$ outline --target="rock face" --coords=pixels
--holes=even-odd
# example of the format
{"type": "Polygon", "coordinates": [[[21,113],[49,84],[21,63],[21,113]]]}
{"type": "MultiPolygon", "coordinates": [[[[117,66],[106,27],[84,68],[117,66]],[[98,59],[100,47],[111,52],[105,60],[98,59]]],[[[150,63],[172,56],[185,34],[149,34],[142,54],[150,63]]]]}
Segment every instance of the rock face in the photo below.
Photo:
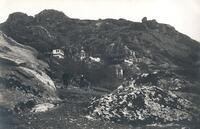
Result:
{"type": "Polygon", "coordinates": [[[121,86],[116,90],[109,94],[101,97],[101,98],[93,100],[89,108],[91,116],[105,120],[109,120],[122,123],[139,124],[149,124],[157,123],[180,122],[189,122],[199,117],[199,109],[195,108],[195,106],[189,101],[181,98],[170,92],[165,91],[160,88],[153,86],[138,86],[133,83],[126,86],[121,86]]]}
{"type": "Polygon", "coordinates": [[[6,36],[3,32],[0,32],[0,105],[9,108],[13,109],[18,105],[19,107],[20,103],[30,103],[30,100],[32,104],[27,104],[33,106],[38,103],[49,102],[50,102],[54,101],[58,99],[56,96],[56,89],[54,83],[51,79],[46,73],[49,69],[48,64],[38,59],[37,58],[37,54],[38,54],[36,50],[32,48],[18,43],[11,38],[6,36]]]}

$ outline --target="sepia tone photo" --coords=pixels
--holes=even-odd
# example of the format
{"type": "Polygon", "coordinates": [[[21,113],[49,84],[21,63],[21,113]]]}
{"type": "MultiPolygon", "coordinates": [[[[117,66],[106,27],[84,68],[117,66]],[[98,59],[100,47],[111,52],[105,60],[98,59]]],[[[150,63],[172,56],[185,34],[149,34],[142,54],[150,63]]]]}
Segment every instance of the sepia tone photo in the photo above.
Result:
{"type": "Polygon", "coordinates": [[[200,0],[0,0],[0,129],[200,129],[200,12],[200,0]]]}

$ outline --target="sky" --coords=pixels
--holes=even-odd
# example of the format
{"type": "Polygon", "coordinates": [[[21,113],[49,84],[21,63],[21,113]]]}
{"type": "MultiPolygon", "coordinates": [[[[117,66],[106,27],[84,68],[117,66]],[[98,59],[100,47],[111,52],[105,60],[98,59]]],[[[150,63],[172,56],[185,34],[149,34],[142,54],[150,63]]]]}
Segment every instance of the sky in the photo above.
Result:
{"type": "Polygon", "coordinates": [[[34,15],[45,9],[55,9],[64,12],[68,16],[72,18],[89,19],[99,19],[112,18],[117,19],[122,18],[127,19],[133,21],[140,21],[145,15],[149,19],[156,19],[160,23],[164,23],[169,24],[175,27],[179,31],[187,35],[196,40],[200,41],[200,0],[0,0],[0,23],[4,22],[7,18],[10,13],[15,12],[23,12],[29,15],[34,15]]]}

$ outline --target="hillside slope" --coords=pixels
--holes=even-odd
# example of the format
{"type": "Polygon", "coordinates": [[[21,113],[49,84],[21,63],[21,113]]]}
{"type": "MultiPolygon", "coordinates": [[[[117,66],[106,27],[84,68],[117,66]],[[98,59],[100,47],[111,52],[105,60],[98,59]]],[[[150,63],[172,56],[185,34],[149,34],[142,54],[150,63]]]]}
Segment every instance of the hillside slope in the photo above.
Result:
{"type": "MultiPolygon", "coordinates": [[[[65,48],[65,52],[72,56],[76,56],[82,47],[89,55],[95,56],[99,56],[104,59],[107,58],[108,54],[106,51],[111,44],[120,42],[122,46],[126,46],[132,51],[136,52],[136,56],[139,58],[145,58],[148,63],[150,61],[151,64],[147,66],[147,71],[152,71],[150,66],[155,65],[153,66],[164,68],[170,70],[174,70],[175,67],[178,72],[191,80],[198,80],[199,76],[199,65],[200,53],[199,55],[200,46],[198,42],[192,39],[187,36],[176,31],[174,27],[166,24],[161,24],[154,20],[148,20],[141,22],[143,23],[129,21],[124,19],[114,20],[116,19],[92,20],[86,20],[72,19],[68,17],[63,13],[55,10],[44,10],[38,14],[33,17],[19,12],[10,14],[6,22],[1,24],[1,30],[6,34],[21,43],[33,47],[42,53],[49,52],[53,49],[58,48],[65,48]]],[[[66,61],[69,59],[65,57],[66,61]]]]}
{"type": "Polygon", "coordinates": [[[3,32],[0,32],[0,106],[3,107],[13,110],[18,104],[33,101],[33,106],[38,103],[51,102],[52,102],[58,99],[56,95],[56,88],[53,81],[51,79],[45,72],[49,69],[48,64],[42,61],[37,59],[37,51],[34,49],[28,46],[23,45],[18,43],[11,38],[6,36],[3,32]]]}

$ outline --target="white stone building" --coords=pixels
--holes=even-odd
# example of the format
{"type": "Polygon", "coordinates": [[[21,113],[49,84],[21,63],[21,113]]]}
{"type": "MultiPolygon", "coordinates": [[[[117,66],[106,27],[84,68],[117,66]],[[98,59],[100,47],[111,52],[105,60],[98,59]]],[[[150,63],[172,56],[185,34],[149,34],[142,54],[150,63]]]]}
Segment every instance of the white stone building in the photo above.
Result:
{"type": "Polygon", "coordinates": [[[52,56],[57,58],[60,59],[64,59],[64,51],[61,49],[54,49],[52,52],[52,56]]]}

